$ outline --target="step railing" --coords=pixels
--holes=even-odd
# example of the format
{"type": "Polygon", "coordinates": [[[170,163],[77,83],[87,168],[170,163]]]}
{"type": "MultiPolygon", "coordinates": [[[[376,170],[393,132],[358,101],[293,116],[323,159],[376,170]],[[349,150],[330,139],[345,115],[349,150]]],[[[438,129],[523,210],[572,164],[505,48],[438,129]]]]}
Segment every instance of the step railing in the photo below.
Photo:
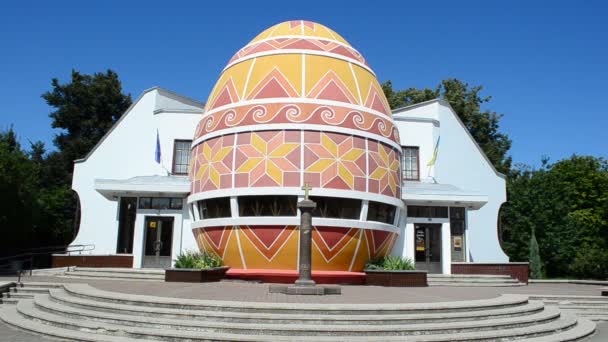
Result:
{"type": "Polygon", "coordinates": [[[96,246],[93,244],[81,244],[77,245],[49,246],[31,248],[22,250],[15,254],[10,256],[0,257],[0,274],[12,274],[16,273],[18,278],[19,283],[24,270],[30,271],[29,272],[30,277],[37,261],[41,256],[50,257],[54,254],[61,253],[70,255],[73,254],[80,254],[94,250],[96,246]]]}

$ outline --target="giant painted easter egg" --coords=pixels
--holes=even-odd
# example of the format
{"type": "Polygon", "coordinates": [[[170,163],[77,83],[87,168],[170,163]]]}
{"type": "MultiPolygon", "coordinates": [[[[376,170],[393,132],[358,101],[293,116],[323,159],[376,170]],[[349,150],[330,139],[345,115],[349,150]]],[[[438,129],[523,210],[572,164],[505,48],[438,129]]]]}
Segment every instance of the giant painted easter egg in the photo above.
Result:
{"type": "Polygon", "coordinates": [[[313,189],[310,194],[318,206],[313,215],[313,270],[360,271],[367,261],[390,252],[398,232],[395,222],[402,206],[399,139],[388,104],[374,73],[362,55],[337,33],[322,25],[307,21],[289,21],[273,26],[261,33],[234,55],[222,72],[208,99],[205,114],[197,127],[192,147],[191,194],[188,200],[193,209],[192,229],[200,249],[219,255],[227,265],[237,269],[297,270],[299,214],[296,205],[304,194],[301,187],[308,183],[313,189]]]}

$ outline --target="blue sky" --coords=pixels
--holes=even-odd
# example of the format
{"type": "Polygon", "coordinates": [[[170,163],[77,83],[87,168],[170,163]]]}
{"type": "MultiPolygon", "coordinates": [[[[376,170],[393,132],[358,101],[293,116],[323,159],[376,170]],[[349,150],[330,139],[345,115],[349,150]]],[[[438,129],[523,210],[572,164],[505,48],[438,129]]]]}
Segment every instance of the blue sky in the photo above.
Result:
{"type": "Polygon", "coordinates": [[[158,85],[203,101],[232,54],[265,28],[284,20],[303,19],[319,22],[336,30],[367,58],[381,81],[392,79],[395,88],[418,87],[435,87],[441,79],[453,77],[484,87],[484,94],[493,96],[486,108],[505,114],[500,128],[514,140],[511,151],[514,161],[538,165],[543,154],[555,161],[575,153],[608,157],[608,115],[605,104],[608,75],[608,6],[599,1],[353,1],[169,1],[23,1],[3,1],[0,5],[0,130],[13,125],[22,142],[41,140],[51,147],[54,134],[48,114],[51,110],[39,95],[50,89],[50,81],[54,77],[67,82],[72,68],[90,74],[110,68],[119,73],[125,90],[135,98],[145,89],[158,85]]]}

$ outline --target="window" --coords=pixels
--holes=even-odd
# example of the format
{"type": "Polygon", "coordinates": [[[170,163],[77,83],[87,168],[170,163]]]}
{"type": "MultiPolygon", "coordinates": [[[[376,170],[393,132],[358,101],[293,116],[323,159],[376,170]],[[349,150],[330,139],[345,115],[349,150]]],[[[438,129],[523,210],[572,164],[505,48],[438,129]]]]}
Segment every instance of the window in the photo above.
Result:
{"type": "Polygon", "coordinates": [[[216,198],[199,201],[198,204],[199,214],[202,219],[207,219],[218,218],[231,217],[231,211],[230,200],[227,196],[222,198],[216,198]]]}
{"type": "Polygon", "coordinates": [[[316,217],[329,218],[354,219],[360,219],[361,200],[345,198],[321,197],[311,196],[311,200],[316,203],[316,208],[312,211],[312,216],[316,217]]]}
{"type": "Polygon", "coordinates": [[[172,173],[178,175],[187,175],[190,161],[190,149],[192,142],[191,140],[174,140],[174,147],[173,162],[172,173]]]}
{"type": "Polygon", "coordinates": [[[167,210],[182,210],[183,202],[182,198],[155,197],[139,197],[139,209],[144,209],[167,210]]]}
{"type": "Polygon", "coordinates": [[[426,206],[407,206],[407,217],[432,218],[448,218],[448,207],[426,206]]]}
{"type": "Polygon", "coordinates": [[[385,223],[390,224],[394,224],[395,215],[396,207],[388,204],[373,201],[369,201],[367,217],[367,221],[373,221],[385,223]]]}
{"type": "Polygon", "coordinates": [[[137,197],[121,197],[119,201],[119,220],[116,253],[132,253],[133,249],[133,240],[135,224],[137,197]]]}
{"type": "Polygon", "coordinates": [[[419,147],[402,147],[402,170],[403,180],[419,180],[419,147]]]}
{"type": "Polygon", "coordinates": [[[172,198],[170,204],[169,208],[174,210],[178,210],[182,209],[183,203],[183,202],[182,198],[172,198]]]}
{"type": "Polygon", "coordinates": [[[297,196],[243,196],[238,198],[239,210],[239,216],[297,216],[297,196]]]}
{"type": "Polygon", "coordinates": [[[465,230],[465,208],[459,207],[450,207],[450,219],[451,235],[463,235],[465,230]]]}
{"type": "Polygon", "coordinates": [[[465,220],[466,212],[465,208],[461,207],[450,207],[450,217],[451,239],[451,256],[453,261],[458,262],[465,262],[465,248],[466,222],[465,220]]]}

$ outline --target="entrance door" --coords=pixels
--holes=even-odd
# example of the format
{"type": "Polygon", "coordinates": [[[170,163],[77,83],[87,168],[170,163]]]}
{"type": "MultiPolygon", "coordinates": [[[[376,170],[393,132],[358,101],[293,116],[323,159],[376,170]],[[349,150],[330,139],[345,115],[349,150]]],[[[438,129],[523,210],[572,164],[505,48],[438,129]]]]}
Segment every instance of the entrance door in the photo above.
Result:
{"type": "Polygon", "coordinates": [[[441,224],[415,224],[415,261],[416,269],[428,271],[430,273],[441,273],[441,224]]]}
{"type": "Polygon", "coordinates": [[[152,268],[169,268],[171,265],[171,260],[172,242],[174,217],[145,216],[145,249],[143,261],[143,267],[152,268]]]}

